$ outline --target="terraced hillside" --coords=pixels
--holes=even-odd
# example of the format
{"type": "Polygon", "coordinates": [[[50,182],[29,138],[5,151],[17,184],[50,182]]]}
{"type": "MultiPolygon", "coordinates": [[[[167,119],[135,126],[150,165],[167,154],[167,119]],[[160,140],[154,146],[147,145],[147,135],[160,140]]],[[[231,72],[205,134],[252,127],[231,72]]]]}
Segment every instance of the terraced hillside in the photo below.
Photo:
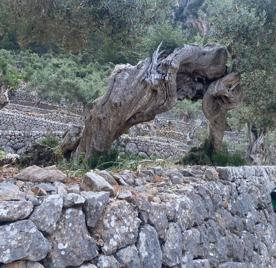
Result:
{"type": "MultiPolygon", "coordinates": [[[[0,111],[0,145],[5,151],[15,153],[22,154],[35,142],[50,134],[54,135],[61,138],[64,132],[73,125],[79,126],[83,125],[83,117],[75,112],[69,112],[66,108],[41,102],[27,100],[21,101],[13,98],[10,104],[0,111]]],[[[184,155],[191,147],[199,144],[202,137],[207,136],[207,122],[198,119],[198,120],[187,122],[180,120],[169,118],[167,114],[159,116],[153,121],[133,127],[117,141],[117,145],[122,153],[129,153],[136,154],[143,157],[154,157],[168,158],[174,160],[184,155]]],[[[245,137],[244,133],[238,133],[228,132],[226,136],[226,140],[230,146],[230,150],[235,150],[245,144],[245,137]]]]}

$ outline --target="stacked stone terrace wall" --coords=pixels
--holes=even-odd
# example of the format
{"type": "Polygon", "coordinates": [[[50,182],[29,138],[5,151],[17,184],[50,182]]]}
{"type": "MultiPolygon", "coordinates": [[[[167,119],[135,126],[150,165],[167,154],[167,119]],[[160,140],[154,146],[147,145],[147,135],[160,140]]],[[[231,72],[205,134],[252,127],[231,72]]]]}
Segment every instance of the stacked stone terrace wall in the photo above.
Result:
{"type": "Polygon", "coordinates": [[[32,147],[32,145],[46,137],[50,135],[49,134],[53,135],[58,138],[57,139],[61,140],[63,133],[63,131],[52,132],[32,131],[27,132],[21,131],[10,131],[0,130],[0,147],[3,149],[8,153],[15,153],[20,155],[25,153],[26,151],[32,147]]]}
{"type": "Polygon", "coordinates": [[[80,184],[53,168],[42,169],[37,167],[30,167],[17,175],[0,183],[0,264],[4,268],[18,267],[23,268],[61,268],[70,267],[93,268],[222,268],[274,268],[276,261],[276,215],[272,209],[270,194],[276,183],[276,167],[236,167],[230,168],[182,167],[168,168],[156,165],[151,167],[141,167],[138,172],[124,171],[117,173],[102,171],[92,171],[87,173],[80,184]]]}

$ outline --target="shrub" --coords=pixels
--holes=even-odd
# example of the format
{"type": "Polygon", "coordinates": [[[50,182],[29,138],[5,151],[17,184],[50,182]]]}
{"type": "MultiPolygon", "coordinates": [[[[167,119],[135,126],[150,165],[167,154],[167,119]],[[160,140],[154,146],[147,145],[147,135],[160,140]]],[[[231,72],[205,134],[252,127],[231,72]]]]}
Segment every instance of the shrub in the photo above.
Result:
{"type": "Polygon", "coordinates": [[[5,159],[6,155],[5,151],[4,151],[0,149],[0,160],[5,159]]]}
{"type": "Polygon", "coordinates": [[[111,149],[111,150],[100,153],[93,153],[93,154],[89,160],[87,162],[88,167],[93,169],[96,168],[103,170],[101,169],[106,169],[111,167],[117,164],[118,160],[119,152],[115,149],[111,149]]]}
{"type": "Polygon", "coordinates": [[[187,165],[187,164],[194,165],[205,165],[228,166],[238,166],[245,165],[246,163],[245,159],[243,158],[241,153],[235,152],[237,153],[232,154],[228,152],[226,144],[224,144],[223,149],[219,152],[214,152],[212,146],[211,142],[207,140],[205,140],[205,142],[199,147],[195,147],[190,150],[187,155],[182,158],[181,163],[187,165]]]}
{"type": "Polygon", "coordinates": [[[41,144],[48,147],[52,149],[56,148],[59,144],[59,141],[57,137],[52,134],[49,134],[40,140],[40,144],[41,144]]]}

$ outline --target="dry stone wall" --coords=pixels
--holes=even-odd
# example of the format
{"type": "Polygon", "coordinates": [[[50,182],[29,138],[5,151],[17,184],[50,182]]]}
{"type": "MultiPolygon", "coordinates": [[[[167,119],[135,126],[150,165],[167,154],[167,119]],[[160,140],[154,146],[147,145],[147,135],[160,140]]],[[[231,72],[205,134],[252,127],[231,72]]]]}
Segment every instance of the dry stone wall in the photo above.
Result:
{"type": "Polygon", "coordinates": [[[20,267],[39,267],[60,268],[67,267],[114,268],[118,267],[147,268],[164,268],[168,267],[191,268],[211,267],[218,268],[274,268],[276,261],[276,215],[272,210],[270,193],[276,184],[276,167],[233,167],[215,168],[199,166],[193,167],[175,167],[167,168],[156,163],[150,166],[141,165],[138,171],[122,171],[118,173],[107,171],[91,171],[78,181],[69,178],[54,167],[42,168],[33,166],[22,171],[12,178],[6,178],[0,185],[0,265],[5,268],[20,267]]]}

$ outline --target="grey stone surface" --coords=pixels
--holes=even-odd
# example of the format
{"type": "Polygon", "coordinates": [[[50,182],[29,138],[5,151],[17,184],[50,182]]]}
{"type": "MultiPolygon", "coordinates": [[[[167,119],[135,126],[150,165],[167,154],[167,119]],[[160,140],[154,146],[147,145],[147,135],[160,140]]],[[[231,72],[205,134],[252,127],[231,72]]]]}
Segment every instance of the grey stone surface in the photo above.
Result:
{"type": "Polygon", "coordinates": [[[138,217],[138,212],[132,205],[125,201],[114,201],[108,205],[104,213],[101,221],[99,221],[97,230],[96,231],[102,238],[104,242],[104,245],[102,249],[106,256],[115,252],[119,249],[127,246],[136,242],[137,237],[140,224],[141,221],[138,217]]]}
{"type": "Polygon", "coordinates": [[[162,249],[163,257],[163,263],[170,267],[172,267],[176,265],[181,263],[183,242],[181,229],[178,223],[170,223],[169,226],[168,230],[166,234],[165,241],[164,245],[162,249]]]}
{"type": "Polygon", "coordinates": [[[81,194],[85,199],[85,204],[84,209],[86,216],[86,222],[89,227],[95,227],[104,209],[108,203],[109,199],[109,192],[81,192],[81,194]]]}
{"type": "Polygon", "coordinates": [[[86,173],[83,179],[83,186],[82,186],[84,190],[95,191],[106,191],[110,192],[110,194],[114,195],[114,190],[111,184],[110,184],[101,176],[92,171],[86,173]]]}
{"type": "Polygon", "coordinates": [[[144,225],[141,229],[139,235],[139,237],[137,246],[141,260],[142,264],[142,267],[153,268],[161,268],[162,264],[162,253],[159,242],[157,233],[155,229],[152,226],[148,225],[144,225]]]}
{"type": "Polygon", "coordinates": [[[18,200],[24,200],[26,195],[24,192],[20,191],[18,187],[15,185],[11,183],[7,182],[1,182],[0,185],[0,203],[1,201],[18,200]]]}
{"type": "Polygon", "coordinates": [[[85,203],[86,199],[82,196],[79,194],[74,193],[70,193],[66,195],[63,198],[63,205],[66,209],[67,208],[77,205],[81,205],[85,203]]]}
{"type": "Polygon", "coordinates": [[[90,237],[85,224],[85,216],[81,209],[69,208],[63,214],[54,233],[50,235],[49,240],[52,241],[52,247],[50,252],[47,257],[46,262],[46,267],[61,268],[59,267],[77,266],[81,265],[83,262],[92,260],[94,258],[98,255],[97,247],[94,239],[90,237]]]}
{"type": "Polygon", "coordinates": [[[101,255],[99,258],[97,265],[98,268],[119,268],[120,266],[119,262],[113,257],[115,256],[107,256],[101,255]]]}
{"type": "Polygon", "coordinates": [[[3,268],[44,268],[44,266],[38,262],[26,261],[18,261],[16,262],[15,262],[8,264],[3,265],[3,268]]]}
{"type": "Polygon", "coordinates": [[[116,256],[116,257],[120,263],[122,265],[129,268],[142,268],[142,266],[139,255],[138,251],[135,245],[131,245],[131,246],[126,247],[117,251],[116,256]]]}
{"type": "Polygon", "coordinates": [[[32,202],[23,200],[21,201],[0,201],[0,222],[4,222],[11,221],[19,220],[27,218],[31,213],[33,209],[33,206],[32,202]]]}
{"type": "Polygon", "coordinates": [[[63,181],[68,177],[54,166],[43,168],[36,166],[31,166],[21,170],[21,172],[17,174],[15,178],[19,180],[25,181],[40,182],[48,182],[63,181]]]}
{"type": "MultiPolygon", "coordinates": [[[[47,212],[49,216],[45,221],[52,227],[57,224],[54,232],[46,237],[52,244],[52,251],[47,260],[42,256],[45,267],[59,267],[88,265],[95,265],[98,261],[96,249],[97,244],[103,259],[110,260],[106,263],[113,263],[115,257],[122,267],[191,267],[247,267],[251,268],[262,267],[274,268],[276,257],[276,215],[273,211],[271,202],[270,193],[276,184],[276,167],[230,167],[217,168],[218,176],[212,172],[206,176],[207,167],[202,166],[169,168],[165,166],[161,169],[152,167],[153,161],[146,161],[141,164],[140,172],[126,170],[119,173],[129,185],[120,185],[118,193],[114,198],[108,198],[109,193],[92,192],[77,194],[73,193],[67,194],[67,182],[56,182],[66,189],[64,194],[60,196],[64,201],[68,196],[72,196],[63,209],[63,214],[59,220],[47,212]],[[85,207],[90,202],[91,208],[89,215],[92,223],[88,233],[85,214],[85,207]],[[169,178],[179,173],[183,175],[183,183],[173,184],[169,178]],[[128,193],[122,196],[122,200],[119,193],[128,193]],[[67,205],[75,208],[65,209],[67,205]]],[[[31,182],[17,180],[16,185],[0,186],[4,188],[5,198],[10,199],[9,189],[17,195],[20,187],[19,198],[20,202],[31,197],[30,189],[36,184],[31,182]]],[[[17,236],[23,234],[10,229],[0,234],[0,257],[3,251],[1,247],[6,241],[5,235],[15,236],[15,243],[10,239],[9,246],[17,249],[24,246],[23,250],[28,251],[28,242],[18,243],[17,236]]],[[[32,232],[41,235],[40,240],[46,240],[35,226],[32,232]]],[[[28,252],[21,255],[12,260],[24,259],[28,252]]],[[[11,225],[1,222],[0,229],[11,225]]],[[[37,201],[43,201],[46,197],[37,197],[37,201]]],[[[29,234],[24,239],[29,239],[29,234]]],[[[12,178],[8,180],[14,182],[12,178]]]]}
{"type": "Polygon", "coordinates": [[[155,228],[160,238],[164,238],[166,234],[166,230],[168,226],[168,221],[165,208],[162,205],[158,204],[151,203],[151,206],[149,216],[149,221],[155,228]]]}
{"type": "Polygon", "coordinates": [[[53,233],[56,229],[56,225],[61,216],[63,204],[63,200],[62,196],[58,195],[51,195],[46,197],[40,206],[36,207],[30,218],[34,223],[37,227],[40,230],[49,234],[53,233]]]}
{"type": "Polygon", "coordinates": [[[50,249],[50,244],[44,236],[38,230],[32,221],[28,220],[17,221],[17,222],[4,225],[0,226],[0,238],[1,236],[0,245],[0,263],[9,263],[14,261],[21,260],[39,261],[45,258],[50,249]]]}
{"type": "Polygon", "coordinates": [[[4,265],[3,268],[44,268],[44,267],[41,263],[37,262],[29,261],[19,261],[15,262],[7,264],[4,265]]]}

